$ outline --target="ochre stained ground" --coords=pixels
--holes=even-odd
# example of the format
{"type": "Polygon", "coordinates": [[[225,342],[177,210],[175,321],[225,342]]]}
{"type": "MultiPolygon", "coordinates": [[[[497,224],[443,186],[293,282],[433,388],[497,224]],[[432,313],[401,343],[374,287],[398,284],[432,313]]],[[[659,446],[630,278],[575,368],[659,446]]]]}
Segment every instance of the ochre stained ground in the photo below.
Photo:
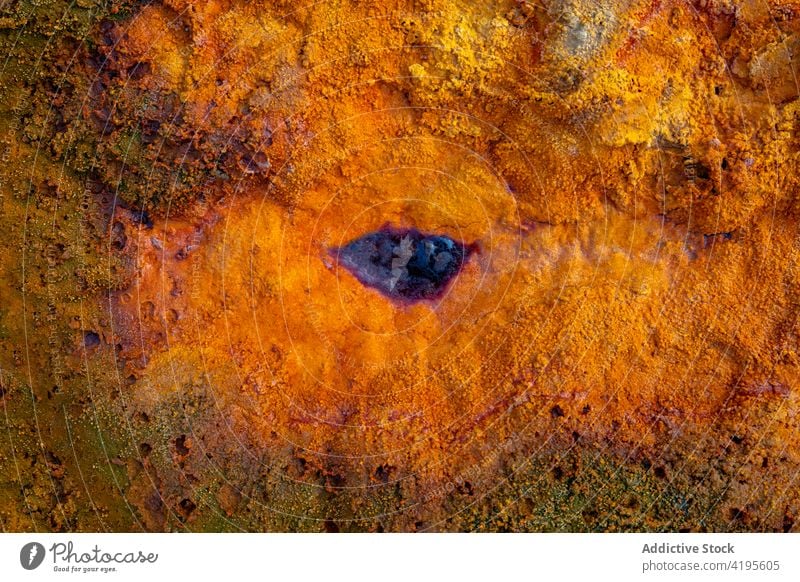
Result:
{"type": "Polygon", "coordinates": [[[0,362],[4,431],[0,453],[0,523],[4,530],[553,531],[794,531],[800,506],[799,406],[800,200],[798,196],[800,3],[733,0],[562,1],[210,2],[97,3],[17,3],[0,17],[3,51],[15,56],[2,70],[4,151],[0,197],[0,277],[0,362]],[[386,226],[443,234],[476,249],[442,298],[404,306],[363,285],[337,262],[329,251],[386,226]]]}

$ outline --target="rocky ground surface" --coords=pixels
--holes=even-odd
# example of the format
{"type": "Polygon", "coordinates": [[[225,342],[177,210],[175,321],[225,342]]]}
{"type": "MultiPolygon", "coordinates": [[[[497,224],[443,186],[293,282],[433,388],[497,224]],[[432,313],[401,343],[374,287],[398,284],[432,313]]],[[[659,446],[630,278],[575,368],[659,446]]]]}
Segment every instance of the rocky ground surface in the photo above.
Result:
{"type": "Polygon", "coordinates": [[[800,4],[789,1],[712,0],[520,1],[393,0],[381,2],[12,0],[0,8],[0,148],[0,527],[5,531],[797,531],[800,511],[800,381],[798,355],[800,284],[799,115],[800,4]],[[383,257],[376,233],[418,233],[407,249],[398,234],[383,257]],[[376,249],[350,254],[351,265],[332,252],[374,238],[376,249]],[[393,297],[398,283],[434,286],[424,293],[393,297]],[[444,257],[446,240],[459,256],[444,257]]]}

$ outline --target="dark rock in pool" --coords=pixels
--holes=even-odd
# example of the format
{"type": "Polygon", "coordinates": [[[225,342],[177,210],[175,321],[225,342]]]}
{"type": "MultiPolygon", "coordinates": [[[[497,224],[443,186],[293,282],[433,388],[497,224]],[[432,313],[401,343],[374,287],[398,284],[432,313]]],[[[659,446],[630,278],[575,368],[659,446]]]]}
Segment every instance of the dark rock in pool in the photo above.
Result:
{"type": "Polygon", "coordinates": [[[396,229],[388,227],[365,235],[339,248],[329,250],[331,255],[363,284],[376,289],[393,300],[411,303],[440,297],[451,280],[458,272],[474,250],[473,245],[465,245],[446,236],[424,234],[414,229],[396,229]]]}

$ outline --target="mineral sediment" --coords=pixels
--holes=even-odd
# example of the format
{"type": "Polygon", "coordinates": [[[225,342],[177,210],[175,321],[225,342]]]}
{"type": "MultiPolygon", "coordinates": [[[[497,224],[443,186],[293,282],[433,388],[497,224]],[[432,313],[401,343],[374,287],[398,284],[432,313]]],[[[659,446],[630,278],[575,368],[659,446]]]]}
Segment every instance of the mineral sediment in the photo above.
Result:
{"type": "Polygon", "coordinates": [[[498,1],[406,0],[322,3],[166,0],[150,2],[12,2],[0,9],[2,147],[0,209],[0,396],[5,435],[0,450],[0,525],[3,530],[552,531],[796,531],[800,502],[798,338],[800,334],[799,95],[800,8],[794,2],[738,0],[498,1]]]}

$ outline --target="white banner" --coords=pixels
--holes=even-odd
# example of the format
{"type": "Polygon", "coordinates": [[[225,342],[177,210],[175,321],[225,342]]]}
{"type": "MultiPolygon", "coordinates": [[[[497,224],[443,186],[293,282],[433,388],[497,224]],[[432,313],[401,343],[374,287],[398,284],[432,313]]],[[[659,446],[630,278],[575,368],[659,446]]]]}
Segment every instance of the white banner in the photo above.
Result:
{"type": "Polygon", "coordinates": [[[710,580],[725,581],[800,580],[800,536],[789,534],[246,534],[0,534],[0,580],[95,580],[99,581],[186,580],[196,576],[199,580],[303,580],[325,581],[444,580],[464,581],[483,580],[710,580]]]}

